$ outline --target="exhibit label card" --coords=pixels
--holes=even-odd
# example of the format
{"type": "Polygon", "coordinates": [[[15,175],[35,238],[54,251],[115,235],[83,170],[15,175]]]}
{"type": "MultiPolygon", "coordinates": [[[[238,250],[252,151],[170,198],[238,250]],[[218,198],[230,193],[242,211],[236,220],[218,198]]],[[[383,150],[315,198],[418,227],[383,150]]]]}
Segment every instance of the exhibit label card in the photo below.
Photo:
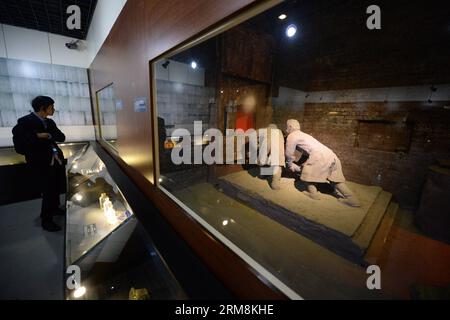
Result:
{"type": "Polygon", "coordinates": [[[134,101],[134,111],[137,112],[147,112],[147,99],[146,97],[142,97],[140,98],[136,98],[134,101]]]}

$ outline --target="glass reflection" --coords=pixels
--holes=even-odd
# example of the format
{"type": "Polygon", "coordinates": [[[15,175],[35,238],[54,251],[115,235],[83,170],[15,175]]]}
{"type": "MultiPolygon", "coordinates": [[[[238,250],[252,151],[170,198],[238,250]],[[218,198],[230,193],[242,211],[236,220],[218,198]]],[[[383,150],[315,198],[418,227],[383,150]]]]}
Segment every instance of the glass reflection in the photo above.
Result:
{"type": "Polygon", "coordinates": [[[123,108],[122,102],[120,100],[116,100],[115,92],[114,88],[114,84],[111,84],[106,87],[96,92],[99,122],[101,138],[107,142],[116,150],[117,150],[116,142],[117,138],[117,111],[123,108]]]}

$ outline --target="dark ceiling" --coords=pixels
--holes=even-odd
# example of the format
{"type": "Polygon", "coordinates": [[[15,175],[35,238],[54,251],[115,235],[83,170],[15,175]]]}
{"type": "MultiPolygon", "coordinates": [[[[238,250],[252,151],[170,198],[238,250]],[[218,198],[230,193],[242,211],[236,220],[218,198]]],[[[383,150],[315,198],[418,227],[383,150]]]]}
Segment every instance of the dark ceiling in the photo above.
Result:
{"type": "MultiPolygon", "coordinates": [[[[271,35],[276,43],[274,64],[275,76],[274,81],[279,85],[305,91],[339,90],[389,86],[422,85],[436,83],[448,83],[450,71],[450,7],[447,0],[420,1],[402,0],[380,0],[374,1],[382,10],[382,30],[369,30],[366,25],[367,16],[366,9],[374,0],[288,0],[238,26],[271,35]],[[290,40],[285,34],[286,27],[291,24],[298,25],[298,34],[290,40]],[[288,15],[287,19],[282,21],[277,18],[282,12],[288,15]]],[[[217,52],[218,36],[179,54],[171,59],[188,63],[195,59],[200,66],[215,70],[220,60],[217,52]]]]}
{"type": "Polygon", "coordinates": [[[98,0],[0,0],[0,23],[10,25],[47,32],[58,34],[79,39],[86,39],[89,27],[98,0]],[[67,7],[71,5],[78,5],[81,10],[81,30],[69,30],[65,24],[70,15],[66,13],[67,7]]]}

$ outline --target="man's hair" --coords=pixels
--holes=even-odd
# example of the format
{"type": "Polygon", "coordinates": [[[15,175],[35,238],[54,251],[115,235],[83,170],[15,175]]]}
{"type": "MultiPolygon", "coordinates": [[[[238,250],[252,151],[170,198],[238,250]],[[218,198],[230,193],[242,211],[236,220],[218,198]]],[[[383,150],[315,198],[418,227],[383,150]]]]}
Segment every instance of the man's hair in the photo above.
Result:
{"type": "Polygon", "coordinates": [[[44,108],[46,108],[53,104],[54,104],[54,100],[50,97],[46,96],[37,96],[32,100],[31,104],[34,111],[37,112],[41,111],[44,108]]]}

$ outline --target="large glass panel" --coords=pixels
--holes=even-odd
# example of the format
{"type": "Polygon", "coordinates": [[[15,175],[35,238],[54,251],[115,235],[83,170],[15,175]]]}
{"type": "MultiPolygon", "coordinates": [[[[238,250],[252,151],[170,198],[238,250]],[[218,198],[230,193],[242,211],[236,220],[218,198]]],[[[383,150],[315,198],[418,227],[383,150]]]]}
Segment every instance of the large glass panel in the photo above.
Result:
{"type": "MultiPolygon", "coordinates": [[[[89,143],[68,159],[68,178],[65,264],[66,268],[75,265],[81,269],[80,287],[76,290],[66,289],[66,299],[101,300],[143,300],[166,299],[187,299],[186,295],[154,245],[144,228],[133,214],[126,200],[109,174],[105,166],[89,143]]],[[[78,281],[75,276],[71,281],[78,281]]]]}
{"type": "Polygon", "coordinates": [[[428,293],[437,299],[450,283],[450,223],[449,219],[450,169],[450,52],[448,11],[424,1],[408,3],[407,8],[399,2],[383,1],[371,8],[359,1],[312,1],[286,1],[202,42],[153,62],[159,144],[159,186],[205,227],[291,298],[419,298],[428,293]],[[383,18],[378,29],[378,13],[381,7],[383,18]]]}
{"type": "Polygon", "coordinates": [[[114,84],[111,84],[106,87],[96,92],[97,99],[98,115],[100,128],[100,132],[101,138],[111,145],[115,149],[117,150],[116,141],[117,143],[117,110],[123,108],[121,101],[115,99],[114,84]]]}

